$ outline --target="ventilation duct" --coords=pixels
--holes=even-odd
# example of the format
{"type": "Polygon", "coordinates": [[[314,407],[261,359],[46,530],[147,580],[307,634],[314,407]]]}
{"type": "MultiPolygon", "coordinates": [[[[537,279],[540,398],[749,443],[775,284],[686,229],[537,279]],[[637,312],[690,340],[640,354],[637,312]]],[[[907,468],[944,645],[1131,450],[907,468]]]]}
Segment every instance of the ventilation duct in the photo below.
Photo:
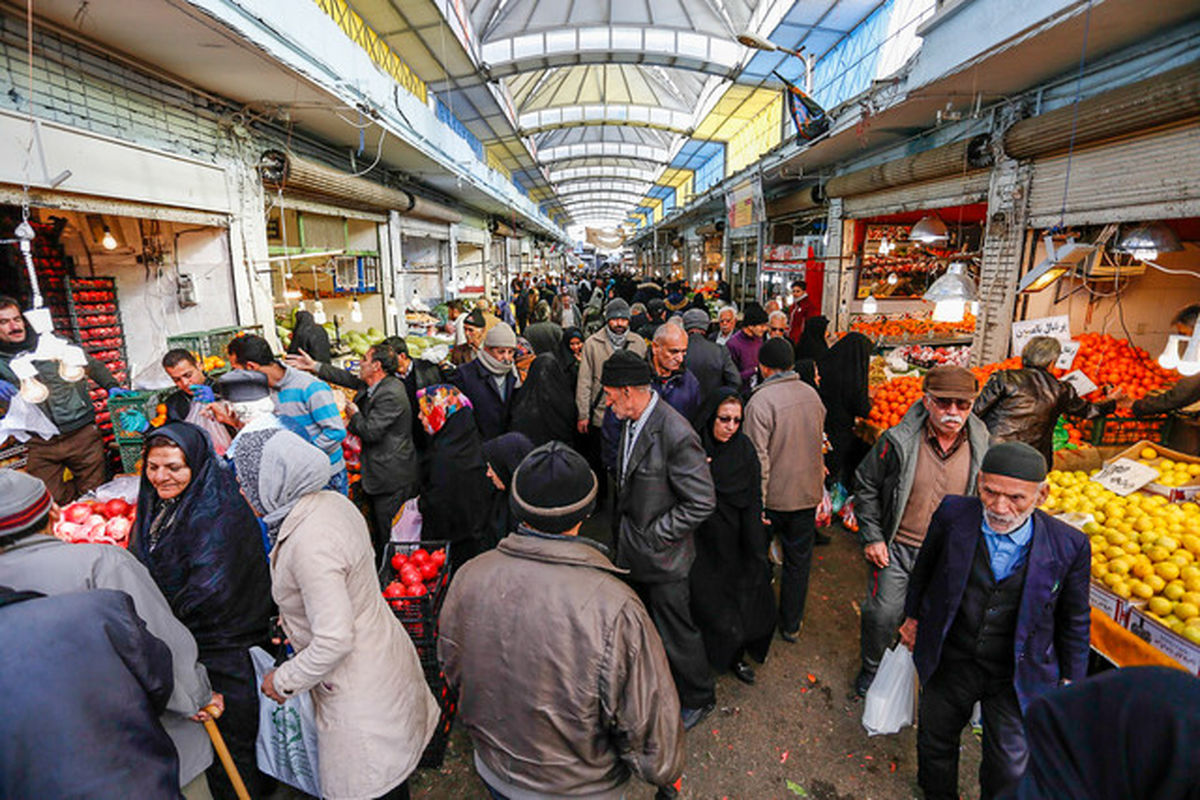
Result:
{"type": "Polygon", "coordinates": [[[767,218],[773,220],[799,213],[820,208],[825,203],[825,197],[818,185],[811,185],[789,194],[778,197],[767,202],[766,207],[767,218]]]}
{"type": "Polygon", "coordinates": [[[355,177],[309,160],[290,156],[278,150],[268,150],[260,157],[259,172],[265,186],[275,189],[281,188],[288,193],[368,211],[385,211],[395,210],[402,214],[438,223],[457,223],[462,221],[462,215],[443,205],[424,199],[404,190],[390,188],[360,177],[355,177]]]}
{"type": "Polygon", "coordinates": [[[867,193],[893,187],[906,185],[987,168],[992,164],[990,137],[985,133],[928,150],[916,154],[838,176],[829,180],[825,187],[825,194],[830,197],[842,197],[867,193]]]}

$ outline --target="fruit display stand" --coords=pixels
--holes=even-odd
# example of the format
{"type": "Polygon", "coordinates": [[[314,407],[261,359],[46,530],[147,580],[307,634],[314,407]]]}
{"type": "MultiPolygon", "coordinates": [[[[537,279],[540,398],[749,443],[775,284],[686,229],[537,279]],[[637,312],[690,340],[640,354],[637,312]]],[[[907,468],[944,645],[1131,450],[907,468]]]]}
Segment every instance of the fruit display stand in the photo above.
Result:
{"type": "Polygon", "coordinates": [[[206,372],[212,375],[221,374],[228,370],[227,355],[227,348],[230,341],[239,336],[246,334],[262,335],[262,325],[228,326],[207,330],[190,332],[167,336],[167,349],[184,349],[196,356],[197,362],[206,372]]]}

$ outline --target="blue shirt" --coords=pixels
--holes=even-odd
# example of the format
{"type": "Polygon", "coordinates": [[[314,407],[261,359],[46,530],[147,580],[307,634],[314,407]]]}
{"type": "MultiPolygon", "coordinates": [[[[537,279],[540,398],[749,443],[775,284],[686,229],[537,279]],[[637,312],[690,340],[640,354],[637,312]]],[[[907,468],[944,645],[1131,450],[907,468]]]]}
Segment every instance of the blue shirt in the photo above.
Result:
{"type": "Polygon", "coordinates": [[[988,524],[985,517],[981,523],[981,527],[989,555],[990,564],[995,580],[999,582],[1010,576],[1024,561],[1028,554],[1033,531],[1033,520],[1032,515],[1024,524],[1009,534],[996,533],[988,524]]]}

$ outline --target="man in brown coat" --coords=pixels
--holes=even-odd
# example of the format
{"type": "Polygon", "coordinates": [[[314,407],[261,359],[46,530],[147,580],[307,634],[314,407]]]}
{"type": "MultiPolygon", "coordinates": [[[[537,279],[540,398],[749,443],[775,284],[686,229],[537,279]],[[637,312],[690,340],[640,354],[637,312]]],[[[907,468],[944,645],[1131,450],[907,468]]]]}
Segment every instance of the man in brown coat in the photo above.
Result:
{"type": "Polygon", "coordinates": [[[744,411],[744,431],[756,448],[762,468],[763,507],[772,533],[779,536],[784,552],[779,607],[781,636],[792,643],[796,640],[802,623],[815,535],[815,510],[822,497],[824,470],[822,460],[822,447],[825,410],[818,393],[793,371],[794,359],[792,346],[785,337],[767,340],[760,348],[758,366],[764,380],[753,391],[744,411]]]}
{"type": "Polygon", "coordinates": [[[579,527],[596,506],[597,480],[581,456],[557,441],[531,451],[512,478],[510,506],[521,525],[496,548],[467,562],[452,581],[440,618],[438,652],[449,684],[460,691],[459,714],[473,741],[476,769],[495,796],[547,799],[569,796],[619,798],[632,773],[661,788],[660,796],[672,796],[671,784],[682,774],[684,755],[680,708],[663,645],[639,597],[618,576],[626,571],[614,566],[600,544],[578,537],[579,527]],[[512,613],[522,598],[536,598],[536,611],[512,613]]]}

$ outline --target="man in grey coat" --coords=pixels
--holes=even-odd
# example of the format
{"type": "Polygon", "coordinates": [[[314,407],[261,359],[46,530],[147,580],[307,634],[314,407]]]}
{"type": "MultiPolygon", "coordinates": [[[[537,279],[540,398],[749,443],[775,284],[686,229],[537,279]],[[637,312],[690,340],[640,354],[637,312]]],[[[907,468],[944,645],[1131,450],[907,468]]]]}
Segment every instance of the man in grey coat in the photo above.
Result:
{"type": "Polygon", "coordinates": [[[691,729],[711,711],[715,703],[714,684],[700,632],[691,617],[688,575],[696,554],[693,536],[696,528],[716,510],[715,492],[703,447],[693,427],[651,389],[652,373],[648,362],[628,351],[617,351],[605,362],[601,379],[606,403],[622,423],[616,463],[618,530],[616,540],[616,564],[629,570],[629,580],[644,601],[666,649],[679,694],[685,728],[691,729]]]}
{"type": "Polygon", "coordinates": [[[727,348],[705,337],[710,321],[708,313],[702,309],[692,308],[683,313],[683,326],[688,335],[688,350],[685,358],[684,367],[695,375],[700,385],[700,395],[702,399],[707,398],[717,389],[723,386],[739,389],[741,384],[740,374],[727,348]]]}
{"type": "Polygon", "coordinates": [[[122,547],[98,544],[69,544],[45,534],[49,531],[50,496],[41,480],[21,472],[6,469],[0,470],[0,585],[52,595],[96,589],[116,589],[128,594],[150,634],[164,642],[171,651],[174,685],[161,720],[179,755],[179,779],[186,797],[208,797],[204,771],[212,762],[212,748],[201,721],[208,716],[201,710],[211,702],[221,705],[223,699],[212,691],[205,668],[197,660],[198,648],[190,632],[177,620],[147,569],[122,547]]]}

